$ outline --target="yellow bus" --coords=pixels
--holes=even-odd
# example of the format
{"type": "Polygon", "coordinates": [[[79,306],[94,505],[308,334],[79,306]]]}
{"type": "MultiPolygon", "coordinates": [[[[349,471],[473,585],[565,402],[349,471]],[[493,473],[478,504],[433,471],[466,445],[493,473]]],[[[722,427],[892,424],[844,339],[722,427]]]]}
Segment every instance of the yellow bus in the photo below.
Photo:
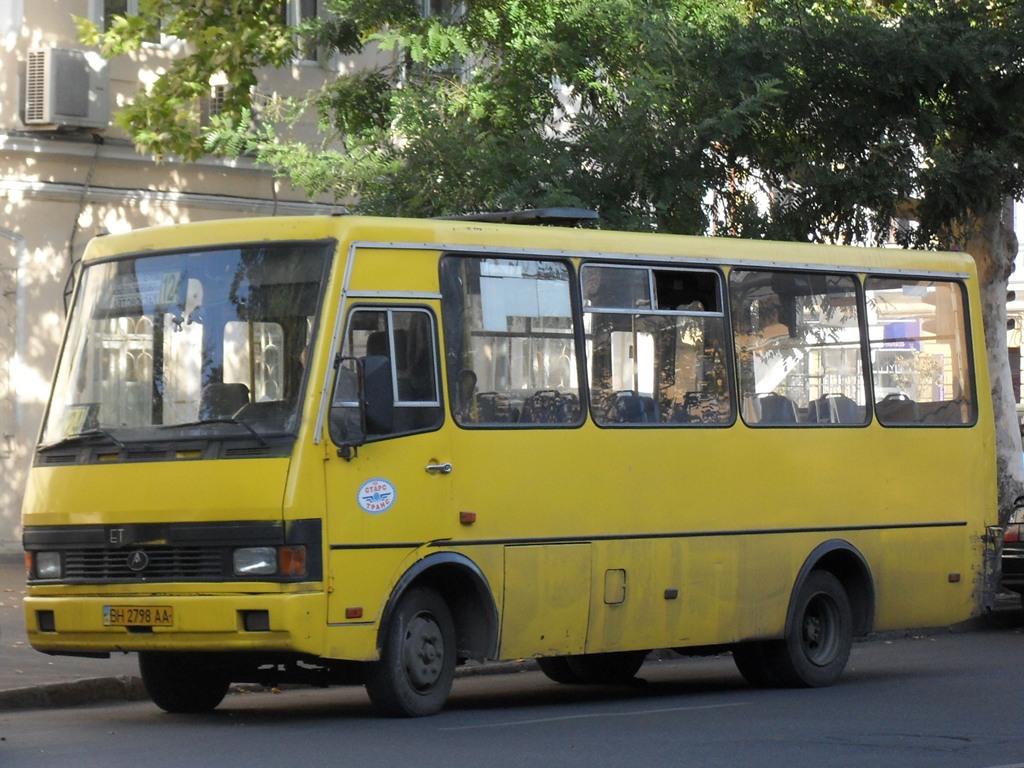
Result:
{"type": "Polygon", "coordinates": [[[996,512],[993,422],[975,269],[968,255],[629,233],[476,221],[391,219],[340,216],[230,220],[151,229],[93,239],[84,258],[26,491],[22,525],[29,580],[24,612],[31,645],[49,654],[138,653],[142,680],[157,706],[175,713],[216,708],[233,682],[362,684],[383,713],[419,717],[442,709],[459,665],[469,661],[533,658],[555,682],[615,684],[632,679],[651,649],[731,653],[741,674],[755,685],[825,686],[840,678],[855,637],[879,630],[950,624],[977,614],[989,589],[996,512]]]}

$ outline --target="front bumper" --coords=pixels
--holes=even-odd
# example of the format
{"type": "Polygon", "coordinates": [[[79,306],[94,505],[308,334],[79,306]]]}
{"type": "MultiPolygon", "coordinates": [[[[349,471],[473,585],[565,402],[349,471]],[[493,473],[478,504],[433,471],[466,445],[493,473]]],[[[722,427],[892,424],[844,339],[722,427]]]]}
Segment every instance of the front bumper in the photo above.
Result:
{"type": "Polygon", "coordinates": [[[186,651],[294,653],[323,656],[326,613],[325,595],[320,591],[313,593],[290,593],[199,595],[180,595],[168,594],[101,596],[28,596],[24,601],[26,628],[30,644],[39,651],[55,654],[98,654],[140,651],[186,651]],[[172,610],[173,620],[169,626],[109,626],[104,623],[105,608],[143,609],[155,607],[172,610]]]}

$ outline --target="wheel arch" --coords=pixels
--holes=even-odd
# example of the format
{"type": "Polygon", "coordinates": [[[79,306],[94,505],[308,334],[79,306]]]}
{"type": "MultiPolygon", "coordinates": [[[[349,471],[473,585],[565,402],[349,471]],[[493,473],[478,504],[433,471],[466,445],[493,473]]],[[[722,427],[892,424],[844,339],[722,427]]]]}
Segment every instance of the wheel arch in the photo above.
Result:
{"type": "Polygon", "coordinates": [[[854,545],[842,539],[833,539],[821,543],[808,555],[801,568],[792,589],[787,614],[787,628],[790,623],[800,589],[811,572],[817,570],[823,570],[835,576],[843,586],[851,605],[853,622],[853,632],[855,636],[862,636],[871,632],[874,624],[876,601],[874,579],[866,559],[854,545]]]}
{"type": "Polygon", "coordinates": [[[381,619],[377,643],[379,650],[397,604],[403,595],[411,588],[421,586],[429,587],[438,593],[448,606],[455,624],[457,649],[459,660],[496,658],[499,620],[497,608],[488,580],[481,570],[472,560],[458,553],[447,552],[429,555],[415,562],[400,578],[393,589],[381,619]]]}

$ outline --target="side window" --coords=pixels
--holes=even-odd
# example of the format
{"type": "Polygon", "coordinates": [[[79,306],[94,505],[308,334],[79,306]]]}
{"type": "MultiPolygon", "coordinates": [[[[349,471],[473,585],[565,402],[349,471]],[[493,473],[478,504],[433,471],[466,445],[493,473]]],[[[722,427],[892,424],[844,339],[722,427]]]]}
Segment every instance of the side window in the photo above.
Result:
{"type": "MultiPolygon", "coordinates": [[[[384,361],[389,374],[382,379],[391,389],[389,400],[393,405],[386,417],[367,420],[367,440],[436,429],[442,422],[442,411],[438,393],[436,342],[433,317],[427,310],[414,308],[361,308],[351,312],[346,329],[342,352],[342,357],[353,357],[365,361],[371,358],[384,361]]],[[[336,443],[343,443],[347,436],[347,427],[358,414],[357,396],[352,369],[341,368],[332,401],[331,435],[336,443]]]]}
{"type": "Polygon", "coordinates": [[[570,270],[565,262],[518,259],[473,258],[449,256],[442,259],[441,270],[446,361],[452,412],[457,423],[463,426],[531,427],[536,426],[574,426],[582,423],[575,331],[572,312],[570,270]]]}
{"type": "Polygon", "coordinates": [[[721,280],[717,272],[705,270],[676,270],[589,264],[582,269],[584,316],[588,353],[591,409],[595,422],[602,426],[674,425],[721,425],[733,422],[733,402],[728,371],[721,280]]]}
{"type": "Polygon", "coordinates": [[[825,425],[864,425],[869,418],[862,355],[862,343],[857,280],[854,276],[783,271],[735,269],[730,275],[729,285],[743,420],[751,426],[825,425]]]}
{"type": "Polygon", "coordinates": [[[967,341],[963,290],[959,283],[901,278],[869,278],[866,283],[866,292],[876,416],[883,425],[931,424],[953,425],[973,423],[976,417],[975,391],[967,341]]]}

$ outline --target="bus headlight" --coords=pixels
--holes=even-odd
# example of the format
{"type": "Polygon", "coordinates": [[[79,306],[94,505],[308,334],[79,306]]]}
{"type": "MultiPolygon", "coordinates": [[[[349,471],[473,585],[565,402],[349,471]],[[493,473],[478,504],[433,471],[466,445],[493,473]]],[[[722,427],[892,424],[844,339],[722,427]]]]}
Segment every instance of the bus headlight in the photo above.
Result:
{"type": "Polygon", "coordinates": [[[233,551],[233,567],[235,575],[242,576],[276,575],[278,569],[277,552],[274,547],[253,547],[249,548],[240,548],[233,551]]]}
{"type": "Polygon", "coordinates": [[[305,577],[307,572],[306,547],[301,545],[291,545],[278,548],[265,546],[234,549],[233,555],[233,568],[236,576],[266,576],[305,577]]]}
{"type": "Polygon", "coordinates": [[[35,577],[38,579],[58,579],[62,577],[62,562],[60,552],[38,552],[34,554],[35,577]]]}

